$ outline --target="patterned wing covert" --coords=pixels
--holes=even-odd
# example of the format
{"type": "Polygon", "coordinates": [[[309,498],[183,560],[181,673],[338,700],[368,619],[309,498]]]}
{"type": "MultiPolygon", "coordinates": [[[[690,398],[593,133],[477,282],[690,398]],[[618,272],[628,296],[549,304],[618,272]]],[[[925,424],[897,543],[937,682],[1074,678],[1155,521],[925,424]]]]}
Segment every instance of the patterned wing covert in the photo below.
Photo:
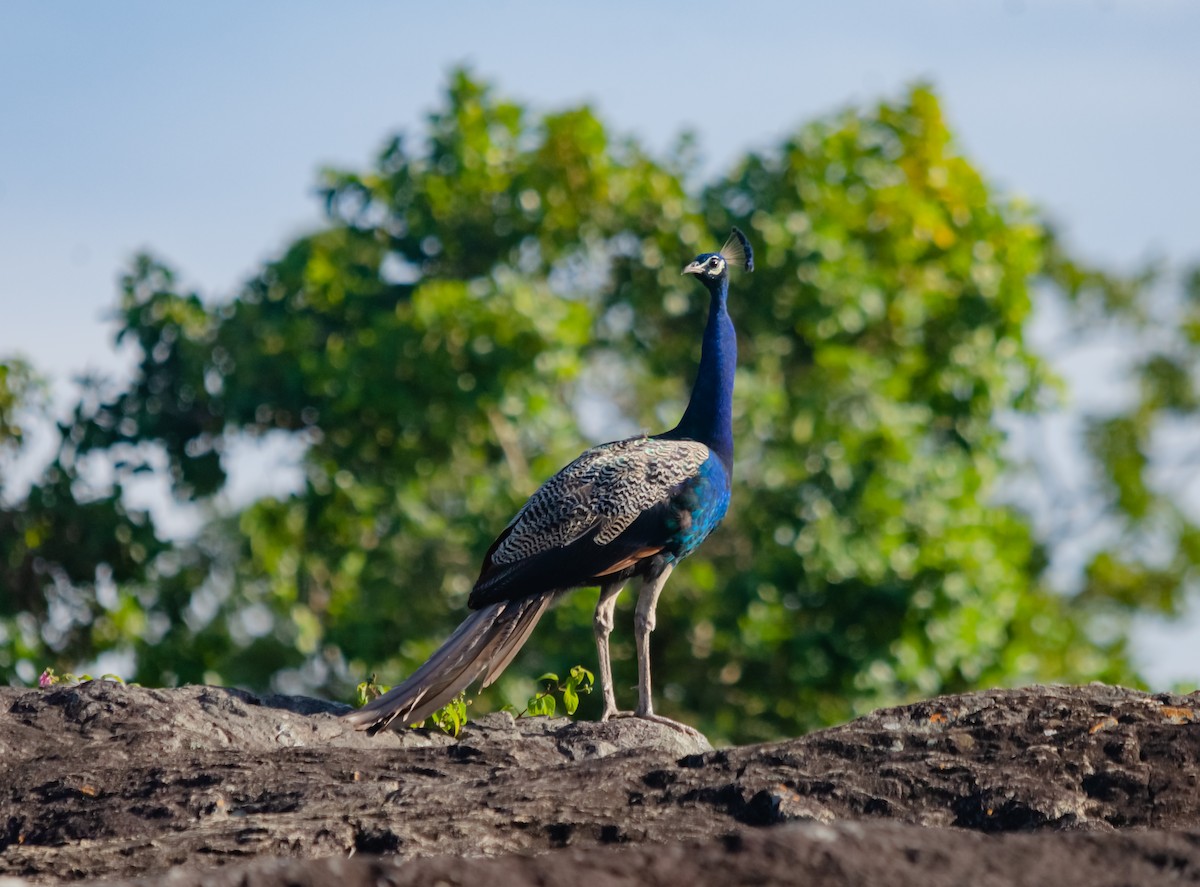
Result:
{"type": "Polygon", "coordinates": [[[645,511],[666,501],[679,485],[696,475],[711,452],[706,445],[693,441],[671,441],[642,437],[611,443],[590,449],[540,487],[515,517],[508,534],[491,554],[490,562],[495,565],[512,564],[540,553],[564,547],[592,532],[597,545],[611,543],[645,511]]]}

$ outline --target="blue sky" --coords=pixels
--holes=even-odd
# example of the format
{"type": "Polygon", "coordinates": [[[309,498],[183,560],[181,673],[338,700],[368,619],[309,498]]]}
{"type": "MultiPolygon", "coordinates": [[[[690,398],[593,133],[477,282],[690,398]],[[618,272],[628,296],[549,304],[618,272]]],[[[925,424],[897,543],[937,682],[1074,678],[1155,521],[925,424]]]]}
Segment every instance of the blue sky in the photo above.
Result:
{"type": "MultiPolygon", "coordinates": [[[[116,277],[133,251],[150,246],[210,298],[227,298],[260,261],[319,218],[311,188],[319,165],[362,166],[394,129],[418,132],[452,65],[466,61],[504,93],[545,111],[587,100],[616,131],[630,132],[661,149],[684,129],[696,130],[709,168],[715,172],[747,148],[768,146],[808,118],[854,103],[893,97],[918,78],[935,85],[965,151],[1003,192],[1024,195],[1046,208],[1083,255],[1123,268],[1152,256],[1179,263],[1200,260],[1200,4],[1183,0],[849,0],[839,3],[475,3],[446,4],[269,2],[10,2],[0,7],[0,354],[25,353],[68,396],[70,376],[91,368],[119,374],[126,363],[113,351],[106,314],[114,303],[116,277]]],[[[1157,629],[1145,646],[1162,663],[1185,642],[1177,629],[1157,629]]],[[[1192,661],[1177,658],[1155,673],[1168,678],[1192,661]]],[[[1187,643],[1200,646],[1200,627],[1187,643]]]]}
{"type": "Polygon", "coordinates": [[[591,101],[612,126],[664,147],[683,129],[695,129],[714,171],[747,147],[768,145],[809,117],[853,102],[893,96],[919,77],[937,86],[965,149],[1002,189],[1034,198],[1064,224],[1073,245],[1089,256],[1124,265],[1154,254],[1181,260],[1200,256],[1200,177],[1193,168],[1200,151],[1200,4],[1162,0],[1026,0],[722,4],[705,3],[609,4],[463,3],[451,15],[408,4],[233,3],[8,3],[0,14],[0,294],[6,321],[0,328],[0,351],[23,349],[60,380],[88,366],[115,367],[102,317],[112,303],[115,274],[133,250],[150,245],[211,296],[227,295],[256,263],[317,218],[311,187],[319,164],[362,165],[393,129],[419,130],[421,116],[436,100],[450,65],[465,61],[512,96],[544,109],[591,101]]]}

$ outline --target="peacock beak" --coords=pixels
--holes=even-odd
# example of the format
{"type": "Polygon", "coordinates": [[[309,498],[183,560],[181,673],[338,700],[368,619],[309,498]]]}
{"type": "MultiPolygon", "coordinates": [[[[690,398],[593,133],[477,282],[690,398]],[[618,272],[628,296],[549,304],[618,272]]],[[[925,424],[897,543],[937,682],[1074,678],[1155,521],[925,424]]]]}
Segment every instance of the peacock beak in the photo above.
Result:
{"type": "Polygon", "coordinates": [[[693,261],[683,269],[682,273],[683,275],[692,274],[700,274],[703,269],[703,264],[697,261],[693,261]]]}

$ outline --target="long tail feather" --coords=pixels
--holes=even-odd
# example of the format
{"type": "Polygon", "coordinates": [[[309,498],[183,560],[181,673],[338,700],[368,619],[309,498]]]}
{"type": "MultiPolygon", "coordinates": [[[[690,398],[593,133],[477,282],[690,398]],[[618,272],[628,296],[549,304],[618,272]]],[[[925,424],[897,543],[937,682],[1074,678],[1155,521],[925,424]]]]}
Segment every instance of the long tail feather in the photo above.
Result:
{"type": "Polygon", "coordinates": [[[482,678],[484,687],[493,682],[516,655],[556,595],[548,593],[518,600],[508,600],[489,605],[471,614],[429,659],[401,684],[359,709],[343,717],[358,730],[364,730],[373,735],[397,721],[405,725],[422,721],[475,681],[482,678]]]}

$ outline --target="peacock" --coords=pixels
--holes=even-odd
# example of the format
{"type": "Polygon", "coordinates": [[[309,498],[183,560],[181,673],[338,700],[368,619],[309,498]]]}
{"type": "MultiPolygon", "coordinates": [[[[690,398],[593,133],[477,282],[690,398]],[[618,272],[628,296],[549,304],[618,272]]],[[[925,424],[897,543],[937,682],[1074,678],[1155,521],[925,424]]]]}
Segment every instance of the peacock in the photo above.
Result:
{"type": "Polygon", "coordinates": [[[593,622],[603,703],[602,721],[619,715],[613,688],[609,644],[617,598],[627,581],[638,576],[643,580],[634,614],[639,698],[633,715],[691,730],[653,712],[650,649],[658,599],[676,564],[696,549],[721,521],[729,506],[733,458],[732,401],[736,360],[736,333],[727,306],[730,267],[753,271],[753,249],[736,226],[720,252],[700,254],[682,272],[696,276],[709,292],[709,308],[698,372],[688,404],[679,423],[668,432],[606,443],[589,449],[539,487],[490,547],[468,602],[472,612],[433,655],[400,685],[344,718],[356,728],[373,734],[395,723],[399,726],[422,721],[478,679],[488,687],[511,662],[551,604],[572,588],[598,586],[600,590],[593,622]]]}

